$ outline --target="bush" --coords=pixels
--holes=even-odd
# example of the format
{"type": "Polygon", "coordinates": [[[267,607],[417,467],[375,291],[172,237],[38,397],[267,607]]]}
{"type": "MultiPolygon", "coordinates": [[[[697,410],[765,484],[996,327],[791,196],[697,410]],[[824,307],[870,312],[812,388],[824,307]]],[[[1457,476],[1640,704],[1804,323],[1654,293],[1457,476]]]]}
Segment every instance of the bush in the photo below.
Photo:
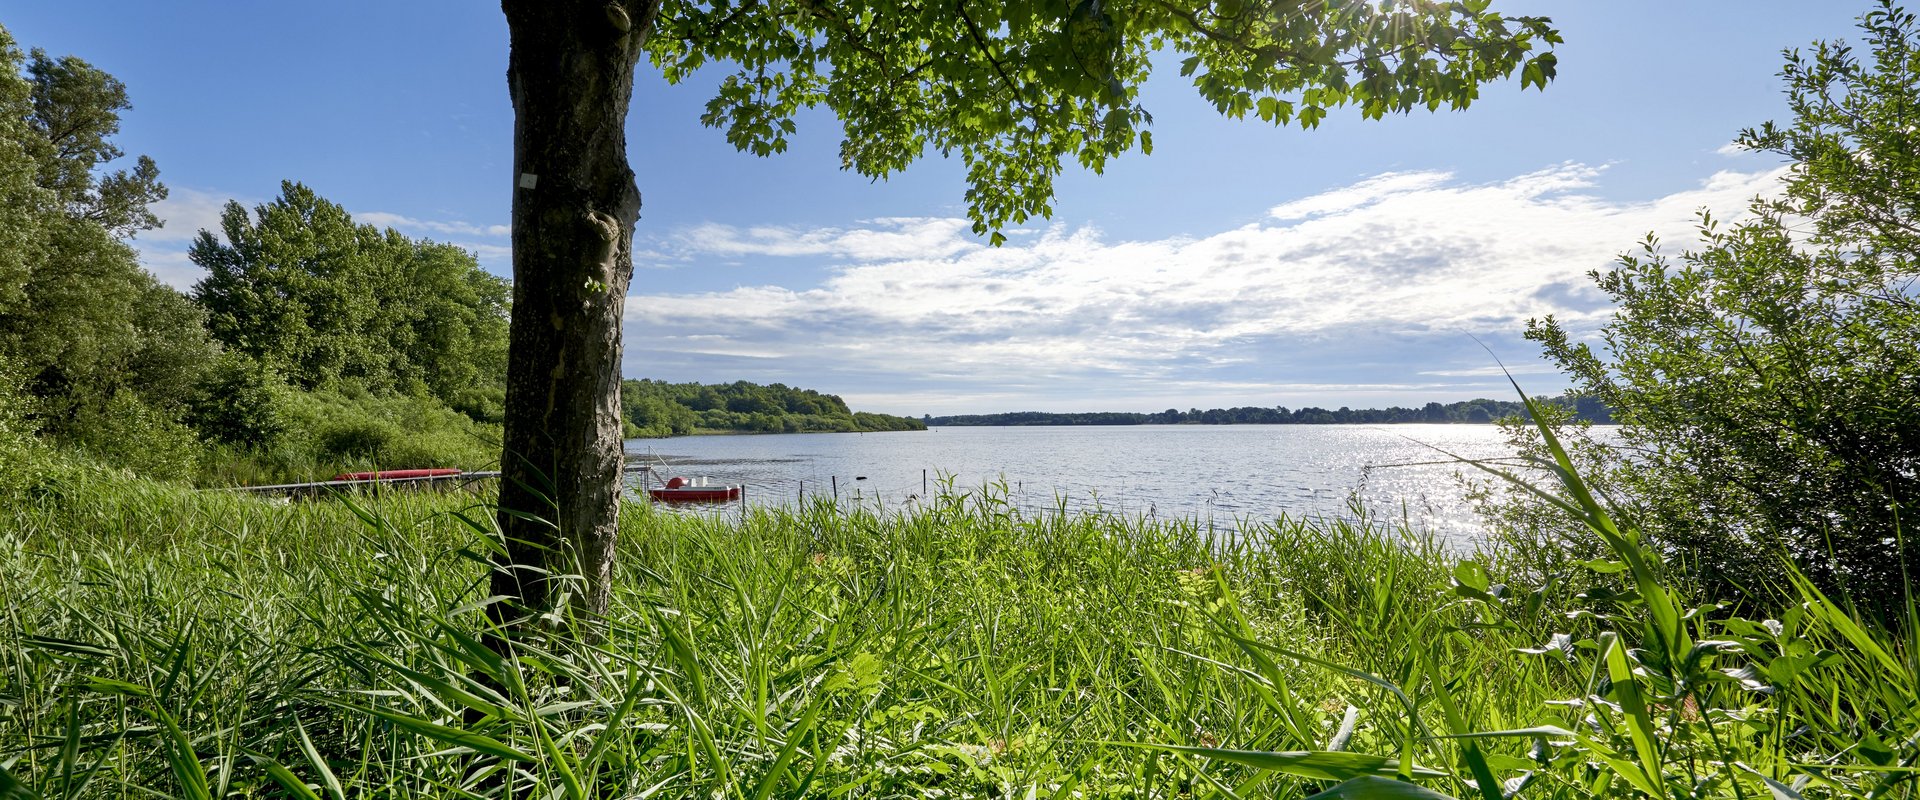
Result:
{"type": "Polygon", "coordinates": [[[107,465],[128,470],[139,476],[163,480],[187,480],[194,474],[203,451],[193,430],[177,420],[144,404],[133,392],[122,391],[110,398],[102,411],[82,414],[70,429],[70,442],[80,450],[107,465]]]}
{"type": "Polygon", "coordinates": [[[320,480],[340,472],[364,469],[451,467],[473,470],[490,468],[497,463],[500,447],[500,427],[478,422],[430,397],[347,389],[304,392],[282,387],[277,405],[286,429],[268,445],[223,444],[213,448],[198,478],[202,484],[215,486],[320,480]]]}
{"type": "Polygon", "coordinates": [[[279,375],[244,354],[226,354],[221,357],[189,401],[187,420],[207,441],[270,448],[287,429],[281,395],[288,390],[279,375]]]}
{"type": "Polygon", "coordinates": [[[1703,214],[1699,232],[1705,246],[1671,259],[1651,236],[1639,252],[1594,279],[1619,307],[1601,332],[1604,354],[1576,340],[1552,318],[1531,324],[1528,333],[1587,392],[1614,409],[1624,447],[1608,458],[1604,475],[1663,548],[1684,561],[1716,596],[1763,595],[1779,587],[1778,554],[1789,554],[1825,591],[1843,591],[1871,607],[1898,609],[1919,559],[1902,545],[1901,514],[1911,517],[1920,499],[1920,312],[1911,289],[1920,272],[1920,158],[1920,133],[1912,125],[1912,109],[1920,106],[1920,28],[1913,15],[1884,6],[1861,19],[1872,45],[1873,64],[1861,64],[1843,44],[1820,44],[1810,58],[1791,52],[1784,71],[1795,122],[1742,132],[1739,145],[1793,159],[1781,199],[1754,202],[1752,219],[1725,226],[1703,214]]]}

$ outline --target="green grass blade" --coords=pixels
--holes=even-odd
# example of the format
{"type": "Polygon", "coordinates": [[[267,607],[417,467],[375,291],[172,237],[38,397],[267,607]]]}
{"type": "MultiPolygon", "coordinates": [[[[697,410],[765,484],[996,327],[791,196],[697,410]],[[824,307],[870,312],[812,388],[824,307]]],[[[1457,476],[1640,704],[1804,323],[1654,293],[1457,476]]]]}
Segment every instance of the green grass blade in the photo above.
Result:
{"type": "Polygon", "coordinates": [[[341,782],[314,745],[302,721],[295,716],[295,726],[301,749],[310,764],[320,778],[322,787],[326,789],[333,800],[346,800],[346,796],[341,782]]]}
{"type": "MultiPolygon", "coordinates": [[[[1400,760],[1391,757],[1349,752],[1311,751],[1260,751],[1145,743],[1106,742],[1111,745],[1147,749],[1154,749],[1203,757],[1308,778],[1339,781],[1363,775],[1396,775],[1403,769],[1400,760]]],[[[1410,765],[1408,772],[1424,777],[1446,777],[1446,773],[1417,765],[1410,765]]]]}
{"type": "Polygon", "coordinates": [[[786,741],[754,793],[754,800],[767,800],[787,774],[789,765],[798,751],[800,744],[812,729],[820,711],[826,702],[827,696],[823,694],[814,698],[801,718],[786,734],[786,741]]]}
{"type": "Polygon", "coordinates": [[[1637,681],[1627,660],[1625,643],[1616,635],[1609,634],[1605,660],[1613,691],[1627,717],[1630,738],[1648,781],[1657,784],[1663,774],[1652,716],[1637,681]]]}
{"type": "Polygon", "coordinates": [[[0,765],[0,800],[40,800],[39,795],[33,791],[15,777],[4,765],[0,765]]]}
{"type": "Polygon", "coordinates": [[[179,785],[181,796],[187,800],[212,800],[212,793],[208,783],[206,770],[199,761],[190,741],[171,716],[163,711],[155,710],[152,714],[163,726],[165,732],[164,751],[165,758],[179,785]]]}
{"type": "Polygon", "coordinates": [[[254,754],[248,756],[257,764],[264,768],[270,778],[298,800],[321,800],[306,783],[302,781],[283,765],[273,760],[254,754]]]}
{"type": "Polygon", "coordinates": [[[442,725],[397,712],[370,706],[363,706],[331,700],[321,700],[330,705],[385,720],[407,731],[449,744],[505,759],[524,762],[537,762],[535,757],[488,736],[442,725]]]}
{"type": "Polygon", "coordinates": [[[1408,782],[1368,775],[1349,779],[1328,789],[1310,796],[1305,800],[1456,800],[1450,796],[1408,782]]]}

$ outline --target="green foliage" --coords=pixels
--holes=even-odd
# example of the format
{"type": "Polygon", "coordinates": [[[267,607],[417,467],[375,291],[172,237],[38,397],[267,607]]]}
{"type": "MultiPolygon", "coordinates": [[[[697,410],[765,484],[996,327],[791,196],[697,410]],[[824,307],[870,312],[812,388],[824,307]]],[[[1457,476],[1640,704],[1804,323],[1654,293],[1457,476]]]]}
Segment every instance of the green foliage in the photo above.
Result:
{"type": "Polygon", "coordinates": [[[105,465],[125,469],[142,476],[176,480],[192,477],[202,453],[199,441],[194,431],[174,417],[143,402],[131,392],[119,392],[98,409],[85,409],[74,421],[66,439],[81,452],[105,465]]]}
{"type": "Polygon", "coordinates": [[[216,443],[271,448],[288,427],[283,396],[288,390],[281,377],[247,356],[229,353],[222,356],[199,386],[188,406],[187,420],[201,436],[216,443]]]}
{"type": "Polygon", "coordinates": [[[628,438],[685,435],[701,430],[775,433],[925,430],[925,424],[919,420],[869,412],[851,412],[841,397],[779,384],[763,385],[740,381],[729,384],[670,383],[651,380],[627,380],[622,382],[621,405],[628,438]]]}
{"type": "Polygon", "coordinates": [[[1901,605],[1920,556],[1903,541],[1920,496],[1920,322],[1911,287],[1920,273],[1920,230],[1914,227],[1920,166],[1912,109],[1920,106],[1920,24],[1885,2],[1861,21],[1872,47],[1872,63],[1862,63],[1842,44],[1820,44],[1810,58],[1793,52],[1783,73],[1796,120],[1743,133],[1742,146],[1784,154],[1795,162],[1782,197],[1754,203],[1752,218],[1728,226],[1703,215],[1700,248],[1669,257],[1653,238],[1596,280],[1619,306],[1601,334],[1605,355],[1575,340],[1552,317],[1530,325],[1528,334],[1588,392],[1615,409],[1624,445],[1602,480],[1669,553],[1683,557],[1718,596],[1783,593],[1775,559],[1788,554],[1820,586],[1884,611],[1901,605]]]}
{"type": "Polygon", "coordinates": [[[208,311],[208,328],[223,345],[272,367],[301,389],[333,388],[349,383],[376,391],[424,392],[482,415],[490,413],[488,398],[503,393],[509,292],[506,282],[482,271],[470,253],[451,245],[409,239],[394,231],[355,224],[345,210],[298,183],[284,182],[280,198],[249,213],[237,203],[229,203],[223,214],[221,235],[202,230],[189,255],[210,274],[194,287],[194,299],[208,311]]]}
{"type": "Polygon", "coordinates": [[[732,517],[626,508],[613,613],[583,638],[559,628],[488,640],[501,611],[485,593],[485,550],[497,545],[466,497],[395,495],[369,501],[284,504],[121,479],[69,484],[61,495],[0,506],[0,632],[0,760],[19,783],[49,798],[147,791],[165,796],[415,796],[526,797],[721,796],[1655,798],[1907,797],[1920,752],[1920,681],[1909,658],[1914,646],[1795,580],[1800,603],[1775,620],[1701,610],[1662,579],[1658,558],[1598,502],[1554,439],[1543,443],[1557,480],[1535,491],[1586,529],[1607,555],[1580,569],[1585,578],[1532,587],[1504,583],[1498,571],[1378,521],[1244,523],[1237,535],[1216,537],[1191,522],[1138,520],[1096,513],[1023,515],[993,489],[943,492],[894,514],[821,504],[732,517]]]}
{"type": "Polygon", "coordinates": [[[218,449],[203,467],[199,481],[211,486],[323,480],[344,471],[436,467],[486,469],[497,463],[500,450],[498,425],[479,422],[430,398],[359,390],[321,390],[305,392],[270,387],[272,415],[283,430],[269,441],[243,440],[218,449]]]}
{"type": "Polygon", "coordinates": [[[132,170],[108,171],[108,164],[123,155],[110,139],[119,131],[119,113],[129,107],[124,84],[76,57],[52,58],[38,48],[26,59],[5,32],[0,30],[0,355],[22,379],[33,409],[30,427],[113,465],[150,474],[189,474],[199,449],[177,419],[217,351],[203,329],[199,309],[141,269],[124,237],[158,225],[148,205],[167,196],[152,160],[142,157],[132,170]]]}
{"type": "Polygon", "coordinates": [[[1001,242],[1000,227],[1050,215],[1054,181],[1068,159],[1098,173],[1110,159],[1135,148],[1151,153],[1150,115],[1137,98],[1158,53],[1183,55],[1179,70],[1222,114],[1313,128],[1334,108],[1352,105],[1366,119],[1423,108],[1465,108],[1478,98],[1481,85],[1520,72],[1522,87],[1543,86],[1554,74],[1559,36],[1544,17],[1503,17],[1484,2],[1334,3],[1246,0],[1223,3],[1111,0],[1021,0],[1005,3],[963,2],[933,6],[811,4],[781,11],[748,3],[664,3],[646,47],[671,83],[710,63],[730,70],[701,120],[743,151],[764,155],[785,151],[799,109],[826,104],[846,124],[840,155],[844,168],[879,179],[899,171],[931,149],[965,163],[969,185],[966,197],[976,231],[1001,242]]]}
{"type": "Polygon", "coordinates": [[[24,286],[43,256],[45,221],[54,215],[53,193],[38,183],[37,138],[30,125],[32,85],[18,72],[23,56],[6,30],[0,27],[0,315],[16,314],[26,298],[24,286]]]}
{"type": "Polygon", "coordinates": [[[32,84],[30,123],[41,151],[39,181],[71,215],[100,227],[117,239],[161,225],[151,212],[148,205],[166,198],[168,190],[158,181],[158,168],[150,158],[140,155],[134,168],[100,175],[101,167],[125,154],[109,140],[120,131],[119,112],[131,107],[123,82],[75,57],[52,58],[36,47],[26,68],[32,84]]]}

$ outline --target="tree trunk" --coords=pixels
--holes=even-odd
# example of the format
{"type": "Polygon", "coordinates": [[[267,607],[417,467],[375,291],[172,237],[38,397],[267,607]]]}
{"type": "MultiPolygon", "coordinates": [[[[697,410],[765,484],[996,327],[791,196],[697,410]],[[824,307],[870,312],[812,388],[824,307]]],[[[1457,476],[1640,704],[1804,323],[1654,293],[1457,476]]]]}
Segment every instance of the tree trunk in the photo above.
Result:
{"type": "Polygon", "coordinates": [[[619,402],[622,309],[632,272],[632,236],[642,203],[626,156],[625,127],[637,62],[658,1],[583,2],[579,0],[502,0],[512,41],[507,80],[515,112],[512,224],[513,293],[498,520],[508,543],[491,580],[493,593],[518,598],[525,613],[553,612],[570,595],[574,611],[597,617],[608,610],[623,458],[619,402]]]}

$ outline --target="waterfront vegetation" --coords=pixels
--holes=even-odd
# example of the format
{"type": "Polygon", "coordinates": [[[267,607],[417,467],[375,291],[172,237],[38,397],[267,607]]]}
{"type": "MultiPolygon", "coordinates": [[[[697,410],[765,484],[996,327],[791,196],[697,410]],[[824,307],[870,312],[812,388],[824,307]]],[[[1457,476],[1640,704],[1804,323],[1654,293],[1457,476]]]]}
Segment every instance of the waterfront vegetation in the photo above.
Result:
{"type": "Polygon", "coordinates": [[[840,396],[778,384],[764,385],[741,381],[725,384],[669,383],[662,380],[622,380],[621,403],[626,438],[729,432],[770,433],[897,431],[926,429],[922,420],[867,412],[852,412],[840,396]]]}
{"type": "MultiPolygon", "coordinates": [[[[145,206],[165,194],[151,161],[105,176],[125,87],[76,59],[25,58],[0,31],[0,326],[0,798],[413,798],[879,797],[1426,798],[1915,798],[1920,788],[1920,616],[1908,539],[1920,454],[1915,303],[1920,24],[1887,1],[1862,18],[1872,63],[1827,45],[1783,71],[1796,121],[1745,133],[1741,144],[1794,160],[1784,192],[1724,229],[1703,218],[1701,248],[1669,261],[1655,244],[1596,279],[1618,306],[1597,352],[1546,318],[1528,334],[1617,417],[1628,448],[1605,449],[1579,435],[1579,401],[1527,405],[1509,420],[1530,470],[1490,474],[1482,498],[1492,530],[1471,552],[1447,548],[1401,519],[1240,520],[1235,526],[1010,506],[1004,487],[944,487],[899,508],[814,504],[687,513],[624,505],[606,615],[528,614],[491,590],[501,518],[479,495],[380,493],[291,502],[192,488],[192,482],[268,479],[342,465],[495,458],[498,439],[497,350],[505,296],[456,249],[362,226],[296,183],[251,215],[236,205],[194,251],[211,276],[190,298],[158,284],[134,264],[124,236],[155,222],[145,206]]],[[[642,434],[720,429],[876,430],[908,421],[852,414],[837,397],[782,386],[628,383],[627,418],[642,434]]]]}
{"type": "Polygon", "coordinates": [[[168,797],[1289,797],[1328,791],[1328,797],[1912,797],[1920,749],[1914,606],[1890,625],[1863,617],[1781,566],[1780,586],[1796,600],[1776,609],[1723,608],[1681,589],[1679,575],[1592,502],[1576,475],[1545,486],[1606,554],[1535,586],[1509,584],[1503,550],[1457,554],[1391,520],[1245,522],[1235,535],[1189,522],[1015,510],[992,488],[947,490],[906,508],[808,507],[684,514],[627,506],[612,615],[494,637],[486,586],[492,514],[470,496],[401,494],[291,504],[134,479],[75,464],[10,491],[0,510],[0,797],[112,797],[140,787],[168,797]]]}

